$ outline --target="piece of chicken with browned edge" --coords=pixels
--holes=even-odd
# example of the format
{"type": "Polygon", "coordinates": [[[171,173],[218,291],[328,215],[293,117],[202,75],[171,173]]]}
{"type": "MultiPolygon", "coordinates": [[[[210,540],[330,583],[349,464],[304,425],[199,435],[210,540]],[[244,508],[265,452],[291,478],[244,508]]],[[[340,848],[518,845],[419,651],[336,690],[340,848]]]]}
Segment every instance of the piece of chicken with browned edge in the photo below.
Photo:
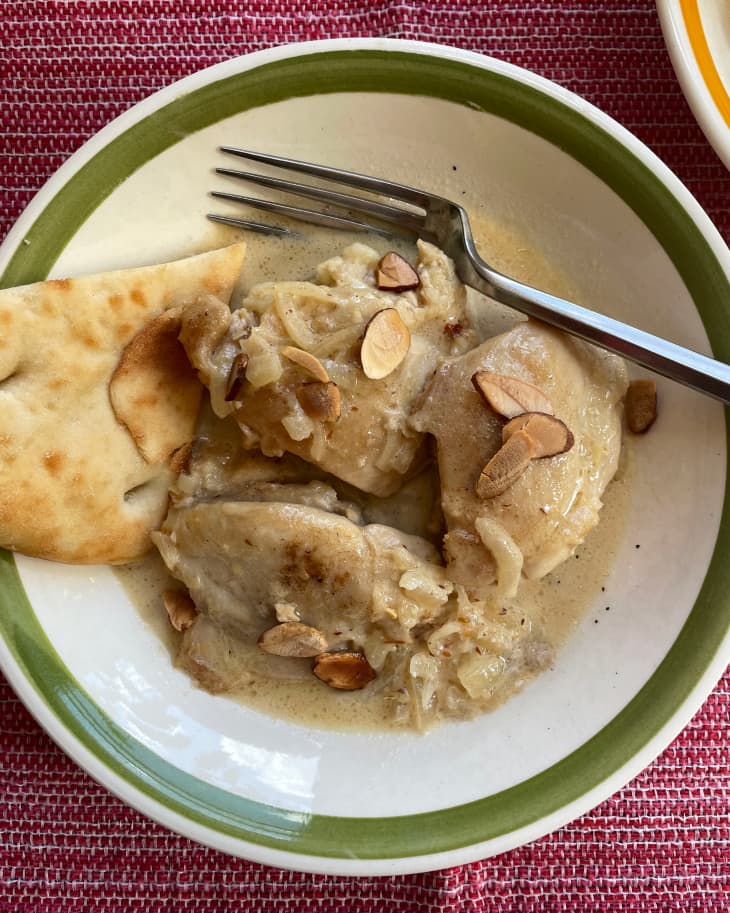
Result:
{"type": "Polygon", "coordinates": [[[515,569],[534,579],[546,575],[569,555],[597,523],[603,491],[617,470],[621,440],[621,401],[628,383],[623,360],[535,322],[525,322],[458,358],[448,360],[435,375],[410,423],[417,431],[431,433],[436,439],[443,511],[447,529],[443,545],[450,578],[465,587],[472,598],[477,598],[496,579],[500,556],[515,569]],[[501,447],[505,418],[490,408],[471,380],[478,370],[520,379],[539,388],[552,404],[553,413],[571,430],[575,442],[569,451],[546,459],[535,459],[515,482],[497,497],[481,499],[475,490],[482,469],[501,447]]]}
{"type": "Polygon", "coordinates": [[[376,671],[400,645],[410,644],[412,628],[437,619],[453,588],[446,578],[437,549],[424,539],[378,523],[367,523],[358,505],[342,500],[327,480],[311,478],[311,466],[293,456],[274,461],[257,454],[236,453],[216,443],[199,443],[188,471],[182,474],[173,495],[173,505],[160,532],[152,536],[170,572],[185,584],[201,616],[183,635],[177,661],[210,690],[223,691],[236,687],[247,672],[232,657],[240,643],[255,644],[263,632],[279,623],[297,621],[320,630],[330,648],[362,650],[376,671]]]}
{"type": "Polygon", "coordinates": [[[397,294],[376,287],[377,252],[359,243],[318,267],[317,282],[281,282],[256,285],[232,316],[223,308],[215,311],[205,304],[198,313],[188,315],[180,339],[204,383],[210,388],[212,408],[219,417],[233,416],[242,430],[244,445],[272,457],[291,452],[363,491],[384,497],[395,492],[424,462],[423,435],[407,422],[412,406],[442,358],[465,352],[477,341],[465,315],[465,292],[446,256],[431,245],[418,242],[418,288],[397,294]],[[395,347],[392,368],[380,377],[363,362],[363,341],[374,324],[373,318],[385,310],[401,332],[401,337],[388,335],[377,355],[388,358],[391,341],[395,347]],[[333,406],[317,413],[325,397],[337,397],[333,406]]]}

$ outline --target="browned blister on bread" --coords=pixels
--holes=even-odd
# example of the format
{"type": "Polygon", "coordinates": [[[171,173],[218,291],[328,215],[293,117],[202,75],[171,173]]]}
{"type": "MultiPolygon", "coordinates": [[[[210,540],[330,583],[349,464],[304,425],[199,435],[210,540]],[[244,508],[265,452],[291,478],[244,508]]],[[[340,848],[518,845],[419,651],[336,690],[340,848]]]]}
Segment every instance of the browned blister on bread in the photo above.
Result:
{"type": "Polygon", "coordinates": [[[152,465],[167,462],[172,454],[192,438],[202,392],[202,386],[178,338],[183,308],[174,308],[164,312],[143,327],[124,349],[109,385],[110,400],[117,419],[126,426],[145,460],[152,465]]]}

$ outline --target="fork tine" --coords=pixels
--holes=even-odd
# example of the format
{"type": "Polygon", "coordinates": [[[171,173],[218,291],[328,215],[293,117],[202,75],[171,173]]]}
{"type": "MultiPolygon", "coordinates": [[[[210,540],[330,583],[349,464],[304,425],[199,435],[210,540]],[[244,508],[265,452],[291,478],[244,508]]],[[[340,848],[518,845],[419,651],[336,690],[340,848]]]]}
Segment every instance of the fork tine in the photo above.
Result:
{"type": "Polygon", "coordinates": [[[356,232],[376,233],[386,237],[392,237],[391,231],[359,221],[322,212],[278,203],[271,201],[223,192],[213,191],[210,195],[217,198],[245,204],[254,208],[286,216],[301,221],[317,225],[356,232]]]}
{"type": "Polygon", "coordinates": [[[423,230],[425,217],[401,208],[355,196],[273,177],[226,168],[215,168],[216,173],[274,189],[320,201],[329,204],[374,216],[385,221],[391,222],[417,233],[423,230]]]}
{"type": "Polygon", "coordinates": [[[431,198],[429,194],[412,187],[357,173],[269,154],[246,150],[223,145],[220,150],[225,153],[262,163],[318,177],[374,193],[379,193],[422,208],[427,210],[431,198]]]}
{"type": "Polygon", "coordinates": [[[215,222],[232,226],[245,228],[249,230],[263,234],[274,235],[290,235],[294,233],[291,230],[280,226],[229,217],[211,213],[207,213],[207,218],[215,222]]]}

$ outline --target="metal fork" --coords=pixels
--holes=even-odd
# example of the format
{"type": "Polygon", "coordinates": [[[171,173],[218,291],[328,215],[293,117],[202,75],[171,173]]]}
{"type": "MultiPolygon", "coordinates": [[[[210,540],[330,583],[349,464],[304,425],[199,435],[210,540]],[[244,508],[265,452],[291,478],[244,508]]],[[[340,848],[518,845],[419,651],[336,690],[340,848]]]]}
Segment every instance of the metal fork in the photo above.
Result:
{"type": "MultiPolygon", "coordinates": [[[[503,275],[483,260],[476,249],[466,210],[454,202],[419,189],[370,176],[268,154],[224,146],[221,151],[231,155],[364,191],[382,199],[374,199],[251,172],[216,167],[216,173],[275,190],[302,196],[347,211],[347,216],[214,190],[212,196],[317,225],[357,232],[373,232],[387,236],[406,233],[434,242],[454,261],[457,274],[464,283],[501,303],[615,353],[693,389],[726,403],[730,402],[730,366],[718,361],[503,275]]],[[[209,213],[211,220],[270,234],[288,234],[287,228],[209,213]]]]}

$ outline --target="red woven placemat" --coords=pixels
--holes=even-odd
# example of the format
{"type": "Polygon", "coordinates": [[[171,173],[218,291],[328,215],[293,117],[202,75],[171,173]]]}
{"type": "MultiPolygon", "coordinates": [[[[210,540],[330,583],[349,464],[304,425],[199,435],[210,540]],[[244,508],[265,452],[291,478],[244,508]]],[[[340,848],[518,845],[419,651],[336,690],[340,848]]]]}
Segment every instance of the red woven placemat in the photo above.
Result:
{"type": "MultiPolygon", "coordinates": [[[[0,691],[0,911],[18,913],[102,911],[327,911],[477,911],[507,913],[585,913],[589,911],[725,913],[730,909],[730,726],[730,676],[726,676],[686,731],[643,774],[592,813],[532,845],[480,863],[436,873],[392,878],[358,879],[300,875],[239,861],[170,833],[109,795],[53,746],[2,681],[0,691]]],[[[587,97],[637,134],[677,172],[730,241],[730,178],[696,125],[676,83],[651,0],[602,0],[598,2],[400,0],[288,2],[82,0],[65,2],[0,0],[0,236],[4,236],[29,199],[66,157],[109,120],[155,90],[202,67],[262,47],[314,38],[373,35],[438,41],[503,58],[536,71],[587,97]]]]}

